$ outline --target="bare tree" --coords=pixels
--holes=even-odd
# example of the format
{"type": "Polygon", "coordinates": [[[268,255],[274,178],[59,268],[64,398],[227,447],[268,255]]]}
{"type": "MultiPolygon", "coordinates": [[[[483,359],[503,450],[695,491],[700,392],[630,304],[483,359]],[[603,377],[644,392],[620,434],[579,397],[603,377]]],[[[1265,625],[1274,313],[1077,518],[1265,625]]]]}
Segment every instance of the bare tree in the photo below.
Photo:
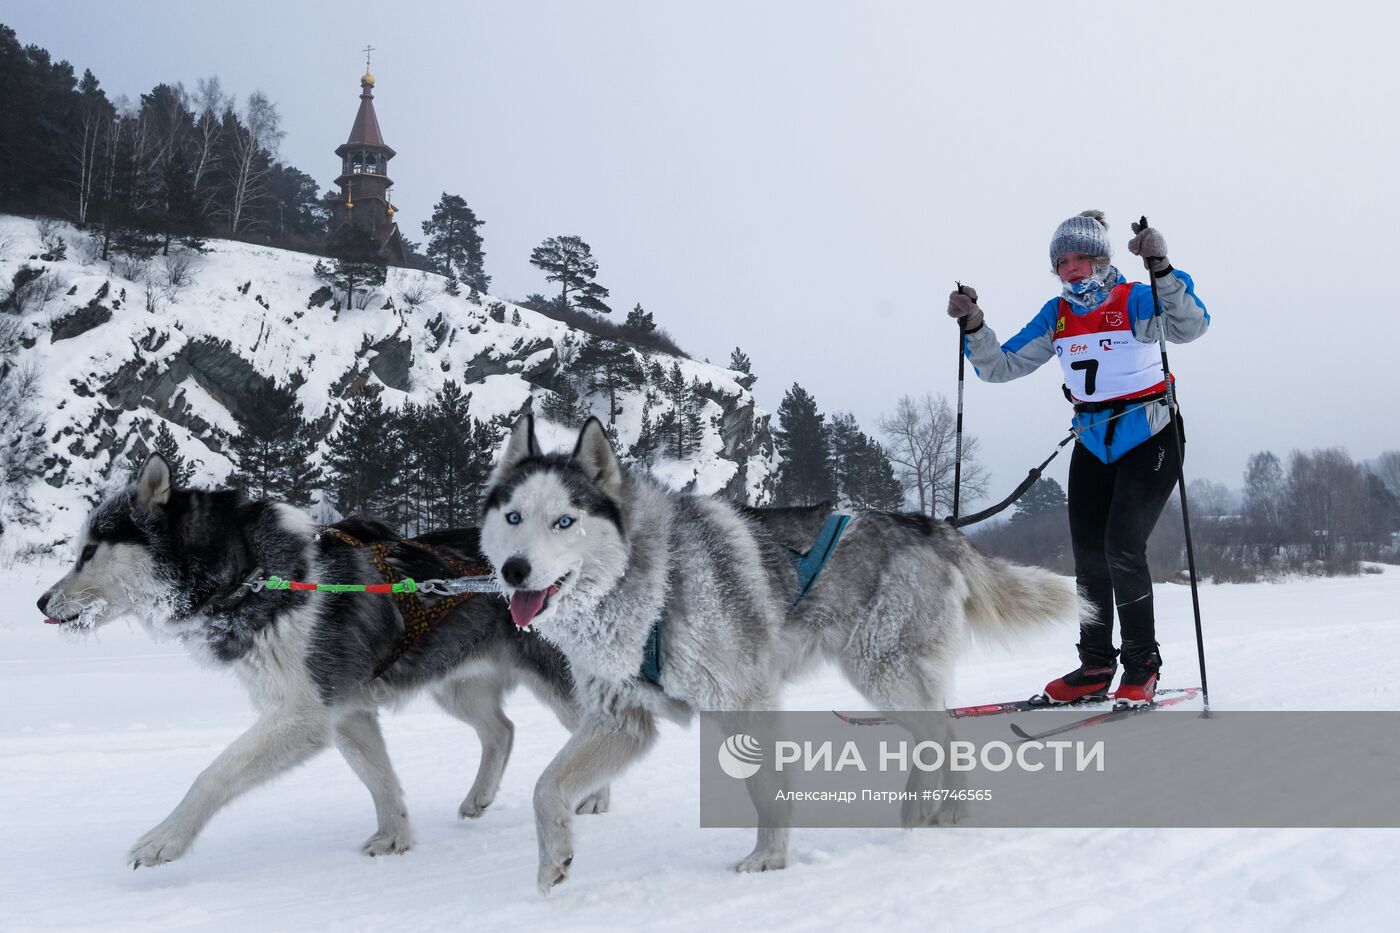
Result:
{"type": "Polygon", "coordinates": [[[1290,457],[1287,482],[1287,499],[1292,527],[1300,543],[1308,544],[1313,557],[1325,561],[1354,556],[1354,543],[1369,531],[1367,511],[1368,496],[1365,473],[1341,447],[1308,452],[1294,451],[1290,457]]]}
{"type": "Polygon", "coordinates": [[[190,96],[181,83],[159,86],[149,98],[151,102],[151,127],[152,147],[146,169],[157,177],[161,176],[160,170],[181,150],[192,128],[188,120],[190,112],[190,96]]]}
{"type": "Polygon", "coordinates": [[[1389,450],[1381,453],[1378,457],[1375,464],[1375,472],[1393,496],[1400,497],[1400,450],[1389,450]]]}
{"type": "MultiPolygon", "coordinates": [[[[902,396],[898,401],[894,415],[880,418],[879,425],[887,440],[887,453],[906,492],[922,513],[927,515],[950,514],[952,510],[955,466],[956,434],[955,416],[945,397],[926,393],[921,397],[902,396]]],[[[965,433],[963,437],[961,480],[961,501],[968,502],[985,495],[987,486],[986,469],[977,461],[979,439],[965,433]]]]}
{"type": "Polygon", "coordinates": [[[210,211],[213,195],[201,188],[211,173],[218,168],[218,149],[222,134],[221,114],[228,107],[218,76],[199,79],[193,101],[196,115],[192,167],[192,189],[197,197],[201,198],[206,213],[210,211]]]}
{"type": "Polygon", "coordinates": [[[245,229],[244,214],[248,207],[262,196],[264,179],[278,144],[284,134],[280,127],[280,118],[276,107],[268,97],[259,90],[249,95],[246,108],[232,142],[233,164],[230,168],[233,186],[230,208],[230,230],[235,234],[245,229]]]}
{"type": "Polygon", "coordinates": [[[12,287],[0,294],[0,310],[9,311],[22,315],[41,312],[52,301],[60,295],[67,285],[57,271],[25,265],[14,275],[12,287]]]}
{"type": "Polygon", "coordinates": [[[99,187],[102,140],[111,130],[112,108],[100,91],[97,79],[87,70],[78,88],[81,98],[78,116],[79,133],[73,140],[73,154],[77,169],[77,222],[82,226],[88,222],[92,201],[99,187]]]}
{"type": "Polygon", "coordinates": [[[426,275],[420,272],[403,272],[396,276],[400,286],[400,295],[405,305],[411,309],[416,309],[437,293],[430,285],[426,275]]]}
{"type": "Polygon", "coordinates": [[[1244,511],[1246,518],[1260,533],[1276,536],[1282,529],[1286,483],[1282,464],[1272,452],[1263,451],[1254,454],[1248,459],[1244,480],[1244,511]]]}
{"type": "Polygon", "coordinates": [[[1202,478],[1189,481],[1189,502],[1192,513],[1198,513],[1203,517],[1218,518],[1234,514],[1234,497],[1228,488],[1223,484],[1202,478]]]}
{"type": "Polygon", "coordinates": [[[162,257],[162,266],[159,277],[159,284],[168,300],[173,300],[178,293],[193,283],[195,270],[198,264],[198,254],[189,250],[178,250],[162,257]]]}

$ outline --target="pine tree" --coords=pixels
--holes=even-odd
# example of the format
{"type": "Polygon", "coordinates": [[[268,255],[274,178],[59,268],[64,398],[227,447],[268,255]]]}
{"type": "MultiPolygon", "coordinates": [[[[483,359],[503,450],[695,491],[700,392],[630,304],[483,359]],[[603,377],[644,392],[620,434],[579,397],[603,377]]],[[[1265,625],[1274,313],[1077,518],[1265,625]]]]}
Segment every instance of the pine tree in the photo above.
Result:
{"type": "Polygon", "coordinates": [[[813,505],[832,500],[836,491],[828,453],[829,446],[823,417],[817,409],[816,400],[795,382],[785,395],[778,409],[779,427],[776,439],[781,460],[776,485],[775,504],[793,506],[813,505]]]}
{"type": "Polygon", "coordinates": [[[756,378],[752,373],[750,358],[737,346],[732,352],[729,364],[729,369],[741,374],[737,381],[744,389],[751,389],[756,382],[756,378]]]}
{"type": "Polygon", "coordinates": [[[684,446],[689,454],[700,451],[704,438],[702,387],[697,378],[693,378],[687,389],[684,398],[682,429],[684,433],[684,446]]]}
{"type": "Polygon", "coordinates": [[[861,430],[852,414],[835,412],[827,421],[827,430],[831,470],[838,498],[843,507],[862,509],[897,510],[903,506],[903,491],[894,474],[892,465],[882,447],[861,430]]]}
{"type": "Polygon", "coordinates": [[[465,525],[475,503],[473,484],[474,462],[471,447],[471,423],[468,413],[470,394],[464,395],[456,382],[448,381],[437,395],[432,406],[423,413],[424,422],[431,427],[428,444],[421,452],[427,472],[433,479],[430,496],[435,527],[458,527],[465,525]]]}
{"type": "Polygon", "coordinates": [[[338,236],[332,247],[333,262],[329,265],[319,259],[313,268],[314,276],[345,294],[345,308],[351,309],[355,308],[355,293],[357,289],[366,292],[384,285],[387,277],[387,266],[379,256],[377,247],[372,237],[366,232],[358,228],[346,227],[338,236]]]}
{"type": "Polygon", "coordinates": [[[557,356],[553,392],[542,399],[541,412],[546,419],[568,425],[580,425],[587,419],[587,409],[582,391],[586,380],[580,371],[579,362],[581,347],[578,341],[571,334],[566,334],[556,349],[557,356]]]}
{"type": "Polygon", "coordinates": [[[395,436],[394,419],[384,408],[380,396],[356,396],[344,410],[339,428],[329,440],[325,462],[330,475],[328,485],[334,494],[337,508],[344,515],[360,514],[387,517],[392,510],[393,495],[399,479],[398,443],[395,436]]]}
{"type": "Polygon", "coordinates": [[[608,313],[611,309],[601,300],[609,295],[608,290],[595,282],[598,265],[591,252],[591,247],[578,236],[562,236],[548,238],[532,251],[530,263],[545,272],[547,281],[556,282],[560,285],[559,305],[566,310],[576,305],[599,313],[608,313]],[[570,292],[578,294],[577,301],[570,302],[570,292]]]}
{"type": "Polygon", "coordinates": [[[865,438],[852,414],[846,413],[833,413],[827,420],[827,431],[831,469],[839,502],[843,508],[853,507],[855,501],[862,493],[865,446],[865,438]]]}
{"type": "Polygon", "coordinates": [[[638,439],[630,449],[628,455],[632,461],[649,473],[655,464],[659,443],[657,428],[651,417],[652,410],[657,403],[658,397],[653,389],[648,387],[644,395],[638,439]]]}
{"type": "Polygon", "coordinates": [[[292,389],[279,387],[274,382],[259,380],[252,388],[240,416],[240,432],[229,440],[230,451],[236,464],[235,482],[253,498],[281,500],[302,507],[310,504],[313,492],[321,482],[320,470],[315,464],[315,440],[303,419],[303,408],[292,389]]]}
{"type": "Polygon", "coordinates": [[[615,426],[617,415],[622,412],[618,395],[627,389],[641,385],[644,379],[641,367],[634,352],[628,347],[616,341],[599,338],[586,338],[577,358],[577,366],[580,372],[587,374],[589,388],[606,396],[608,400],[607,426],[615,426]]]}
{"type": "Polygon", "coordinates": [[[193,476],[194,468],[180,452],[178,443],[165,420],[161,419],[158,424],[156,436],[148,445],[144,440],[133,444],[127,453],[126,465],[133,479],[138,474],[149,456],[154,453],[162,456],[169,466],[174,484],[178,487],[186,487],[193,476]]]}
{"type": "Polygon", "coordinates": [[[673,362],[671,369],[666,373],[661,385],[662,391],[670,404],[670,410],[664,414],[658,426],[659,434],[668,441],[670,448],[669,452],[675,459],[682,459],[688,455],[690,449],[688,442],[688,402],[689,387],[684,378],[678,362],[673,362]]]}
{"type": "Polygon", "coordinates": [[[1016,510],[1011,520],[1015,522],[1028,520],[1043,515],[1062,513],[1067,509],[1067,497],[1062,487],[1055,479],[1042,476],[1028,489],[1021,499],[1016,502],[1016,510]]]}
{"type": "Polygon", "coordinates": [[[880,443],[868,437],[865,460],[863,500],[857,503],[858,507],[875,510],[892,511],[902,511],[904,507],[904,490],[895,473],[893,464],[880,443]]]}
{"type": "Polygon", "coordinates": [[[490,277],[484,273],[484,253],[482,237],[476,230],[485,223],[478,219],[462,197],[443,192],[430,220],[422,222],[422,232],[428,239],[426,256],[434,269],[444,275],[452,276],[480,292],[489,291],[490,277]]]}
{"type": "Polygon", "coordinates": [[[626,319],[622,325],[624,329],[632,334],[643,336],[656,332],[657,327],[651,313],[644,311],[639,302],[628,314],[626,319]]]}

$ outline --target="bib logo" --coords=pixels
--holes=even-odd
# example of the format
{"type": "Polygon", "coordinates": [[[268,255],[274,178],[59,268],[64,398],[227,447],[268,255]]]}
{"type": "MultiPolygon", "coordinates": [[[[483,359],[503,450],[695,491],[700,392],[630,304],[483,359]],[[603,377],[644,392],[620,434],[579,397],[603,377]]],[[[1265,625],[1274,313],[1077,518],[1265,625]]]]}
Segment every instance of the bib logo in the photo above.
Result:
{"type": "Polygon", "coordinates": [[[1121,312],[1115,311],[1105,312],[1103,318],[1106,324],[1114,328],[1122,327],[1124,322],[1121,312]]]}
{"type": "Polygon", "coordinates": [[[726,775],[737,780],[744,780],[750,778],[760,770],[763,760],[763,752],[759,742],[750,735],[741,733],[732,735],[723,742],[718,753],[719,765],[726,775]]]}
{"type": "Polygon", "coordinates": [[[1070,346],[1070,351],[1072,355],[1076,355],[1086,351],[1090,348],[1084,344],[1072,343],[1070,346]]]}
{"type": "Polygon", "coordinates": [[[1066,319],[1063,317],[1057,318],[1056,333],[1061,333],[1065,330],[1066,326],[1066,319]]]}
{"type": "Polygon", "coordinates": [[[1100,349],[1106,351],[1111,350],[1113,342],[1111,338],[1103,338],[1099,340],[1100,349]]]}

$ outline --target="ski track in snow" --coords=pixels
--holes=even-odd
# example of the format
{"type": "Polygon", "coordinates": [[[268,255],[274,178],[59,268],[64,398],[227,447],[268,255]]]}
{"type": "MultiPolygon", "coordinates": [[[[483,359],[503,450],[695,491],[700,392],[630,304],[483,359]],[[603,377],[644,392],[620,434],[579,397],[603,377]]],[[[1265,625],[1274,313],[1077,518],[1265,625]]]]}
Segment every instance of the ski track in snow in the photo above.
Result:
{"type": "MultiPolygon", "coordinates": [[[[613,785],[612,813],[575,818],[576,858],[568,881],[544,899],[535,892],[534,779],[566,737],[552,716],[522,691],[508,701],[518,732],[501,794],[481,819],[462,823],[454,816],[477,765],[475,734],[422,699],[383,716],[387,742],[406,792],[417,845],[407,855],[369,859],[356,850],[375,827],[369,796],[334,750],[242,798],[218,815],[181,861],[134,872],[122,862],[128,847],[172,808],[198,773],[253,717],[234,678],[197,665],[174,645],[158,645],[120,622],[82,641],[43,626],[32,601],[61,571],[50,563],[0,569],[0,762],[8,843],[0,853],[0,929],[423,930],[610,930],[664,925],[675,932],[760,926],[766,930],[1034,930],[1041,933],[1172,925],[1208,930],[1335,930],[1361,924],[1374,928],[1391,915],[1400,839],[1394,830],[794,830],[790,868],[780,873],[738,876],[726,869],[752,847],[752,831],[698,829],[697,730],[665,725],[655,751],[613,785]]],[[[1400,654],[1400,567],[1375,576],[1202,588],[1213,704],[1217,709],[1400,709],[1390,665],[1400,654]]],[[[1047,631],[1013,648],[975,645],[961,665],[949,703],[1001,700],[1030,693],[1073,662],[1073,631],[1047,631]]],[[[1189,591],[1179,586],[1157,587],[1167,686],[1197,683],[1189,591]]],[[[789,688],[784,703],[791,710],[866,707],[835,671],[825,670],[789,688]]]]}

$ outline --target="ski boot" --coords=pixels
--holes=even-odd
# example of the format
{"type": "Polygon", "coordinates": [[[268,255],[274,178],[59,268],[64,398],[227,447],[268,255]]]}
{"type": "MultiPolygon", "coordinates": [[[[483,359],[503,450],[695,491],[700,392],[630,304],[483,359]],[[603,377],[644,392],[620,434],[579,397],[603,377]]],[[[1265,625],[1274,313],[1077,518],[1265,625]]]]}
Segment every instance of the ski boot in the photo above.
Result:
{"type": "Polygon", "coordinates": [[[1033,699],[1042,700],[1047,706],[1106,699],[1117,669],[1116,661],[1111,657],[1106,660],[1100,657],[1086,656],[1081,650],[1081,665],[1075,670],[1047,684],[1044,693],[1033,699]]]}
{"type": "Polygon", "coordinates": [[[1155,653],[1131,659],[1124,657],[1124,674],[1114,695],[1114,704],[1116,708],[1127,708],[1145,706],[1153,703],[1158,680],[1158,674],[1161,664],[1160,656],[1155,653]]]}

